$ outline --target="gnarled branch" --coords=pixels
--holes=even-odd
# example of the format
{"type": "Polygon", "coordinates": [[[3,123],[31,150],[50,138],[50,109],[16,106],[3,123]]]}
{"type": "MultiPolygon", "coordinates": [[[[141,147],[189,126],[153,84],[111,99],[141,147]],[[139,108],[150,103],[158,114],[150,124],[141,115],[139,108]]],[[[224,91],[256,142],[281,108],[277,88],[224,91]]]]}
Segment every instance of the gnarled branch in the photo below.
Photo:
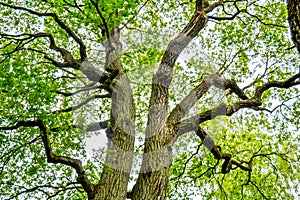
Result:
{"type": "Polygon", "coordinates": [[[32,10],[24,7],[18,6],[16,6],[2,2],[0,2],[0,5],[18,10],[21,10],[37,16],[42,17],[52,17],[57,24],[65,31],[66,31],[69,36],[71,37],[79,44],[80,48],[80,53],[81,59],[79,60],[83,61],[85,60],[87,56],[86,51],[86,47],[82,40],[64,23],[63,22],[55,13],[43,13],[32,10]]]}
{"type": "Polygon", "coordinates": [[[20,121],[15,124],[15,125],[7,127],[0,127],[0,130],[13,130],[17,129],[22,126],[27,127],[37,127],[39,128],[41,132],[41,136],[46,155],[48,164],[49,163],[58,163],[66,165],[71,167],[76,170],[78,176],[77,180],[82,186],[89,196],[93,196],[94,191],[94,187],[93,185],[86,176],[84,170],[82,166],[82,162],[80,160],[68,157],[56,155],[52,150],[50,142],[48,138],[49,132],[48,128],[46,126],[43,120],[39,119],[36,120],[32,121],[20,121]]]}

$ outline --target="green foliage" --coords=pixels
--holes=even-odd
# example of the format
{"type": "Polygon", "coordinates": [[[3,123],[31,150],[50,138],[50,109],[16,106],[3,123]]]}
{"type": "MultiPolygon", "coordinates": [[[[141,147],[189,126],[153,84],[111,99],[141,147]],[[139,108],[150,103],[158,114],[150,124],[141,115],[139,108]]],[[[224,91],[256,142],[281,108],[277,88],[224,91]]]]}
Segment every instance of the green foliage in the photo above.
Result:
{"type": "MultiPolygon", "coordinates": [[[[300,113],[299,86],[287,89],[270,89],[263,93],[262,106],[272,112],[242,111],[231,117],[219,117],[202,125],[225,153],[231,153],[234,159],[248,161],[253,159],[253,169],[249,180],[249,173],[238,168],[225,175],[221,173],[222,160],[216,160],[195,135],[190,133],[179,138],[174,147],[174,163],[170,171],[171,179],[168,195],[169,199],[190,199],[197,196],[203,199],[261,199],[263,195],[269,199],[295,199],[299,189],[299,133],[299,117],[300,113]]],[[[70,93],[86,87],[91,84],[79,70],[60,68],[45,60],[45,56],[63,63],[61,55],[49,47],[49,38],[33,38],[26,42],[20,40],[23,36],[14,41],[9,37],[0,36],[0,127],[16,125],[17,121],[43,119],[51,131],[49,137],[54,153],[83,160],[85,172],[93,184],[99,181],[103,167],[109,167],[104,164],[105,151],[98,151],[91,157],[86,150],[85,138],[105,132],[86,133],[87,125],[92,121],[102,121],[110,118],[110,99],[97,99],[70,113],[61,111],[77,105],[95,94],[104,94],[100,87],[92,91],[87,90],[75,95],[63,96],[59,92],[70,93]],[[80,129],[73,124],[82,125],[80,129]]],[[[118,59],[123,63],[123,73],[130,77],[136,108],[137,155],[144,149],[140,144],[144,136],[148,111],[152,77],[160,62],[168,43],[182,29],[193,14],[194,6],[186,1],[162,1],[116,0],[96,1],[103,16],[101,20],[94,5],[88,0],[78,1],[78,8],[72,4],[76,1],[50,0],[46,1],[5,1],[5,3],[26,7],[41,13],[56,13],[59,19],[69,27],[86,44],[89,61],[100,71],[104,71],[105,59],[104,46],[106,39],[101,33],[99,26],[106,24],[110,31],[118,25],[121,30],[121,41],[123,45],[123,52],[118,59]]],[[[286,3],[278,0],[254,2],[247,10],[251,15],[244,13],[232,20],[216,21],[211,18],[207,25],[181,55],[174,68],[174,77],[169,93],[170,111],[203,79],[204,75],[222,69],[222,76],[235,79],[240,87],[250,86],[246,91],[246,95],[253,96],[255,88],[269,81],[285,80],[298,71],[299,56],[291,46],[287,21],[286,3]]],[[[0,170],[1,198],[9,197],[23,199],[43,199],[47,198],[60,199],[87,199],[86,195],[76,180],[76,173],[70,168],[64,165],[47,163],[39,129],[30,127],[22,127],[17,130],[0,132],[0,170]],[[41,185],[30,194],[20,192],[41,185]]],[[[45,32],[53,35],[56,45],[70,51],[76,60],[80,58],[79,45],[50,17],[37,17],[27,12],[1,6],[0,27],[0,34],[30,34],[45,32]]],[[[240,99],[234,94],[225,96],[225,92],[212,88],[195,106],[188,117],[209,109],[223,102],[231,105],[240,99]]],[[[229,16],[220,7],[207,15],[221,17],[229,16]]],[[[232,4],[226,4],[227,13],[236,13],[236,7],[232,4]]],[[[250,2],[237,2],[244,9],[250,2]]]]}

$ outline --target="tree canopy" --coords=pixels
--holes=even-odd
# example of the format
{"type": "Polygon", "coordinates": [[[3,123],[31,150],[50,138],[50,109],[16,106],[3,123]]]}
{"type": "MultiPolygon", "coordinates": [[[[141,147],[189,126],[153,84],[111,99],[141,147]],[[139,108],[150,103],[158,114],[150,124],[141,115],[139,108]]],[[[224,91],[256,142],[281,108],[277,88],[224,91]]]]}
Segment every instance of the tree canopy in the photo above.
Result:
{"type": "Polygon", "coordinates": [[[299,197],[300,159],[299,149],[300,81],[300,0],[290,0],[286,2],[278,0],[255,1],[251,0],[184,0],[169,1],[133,0],[36,0],[16,1],[0,1],[0,146],[0,199],[49,199],[132,200],[193,199],[295,199],[299,197]],[[92,152],[88,140],[97,146],[92,152]]]}

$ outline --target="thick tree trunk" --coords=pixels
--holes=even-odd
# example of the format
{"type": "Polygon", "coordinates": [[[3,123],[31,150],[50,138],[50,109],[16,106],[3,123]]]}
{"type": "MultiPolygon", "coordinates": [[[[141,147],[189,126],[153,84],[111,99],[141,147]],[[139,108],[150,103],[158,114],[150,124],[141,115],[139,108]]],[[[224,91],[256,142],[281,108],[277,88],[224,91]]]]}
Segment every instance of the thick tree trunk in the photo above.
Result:
{"type": "Polygon", "coordinates": [[[144,145],[144,152],[142,165],[138,179],[133,191],[133,200],[162,200],[166,199],[169,180],[169,172],[172,162],[172,148],[174,141],[176,138],[176,132],[173,128],[173,124],[168,122],[167,123],[168,105],[168,90],[172,80],[173,74],[173,67],[178,57],[182,51],[207,23],[207,16],[202,11],[197,9],[189,22],[177,37],[174,38],[168,45],[157,72],[153,77],[152,82],[152,89],[149,106],[148,122],[147,124],[146,137],[144,145]]]}
{"type": "Polygon", "coordinates": [[[111,128],[107,129],[108,146],[107,151],[106,162],[99,182],[96,187],[96,193],[94,200],[125,200],[127,193],[127,187],[133,159],[134,141],[134,128],[135,110],[130,86],[128,77],[124,75],[120,75],[112,93],[112,103],[111,124],[111,128]]]}
{"type": "Polygon", "coordinates": [[[291,37],[299,53],[300,53],[300,0],[288,0],[287,4],[288,14],[288,19],[291,33],[291,37]]]}
{"type": "Polygon", "coordinates": [[[174,131],[167,127],[165,127],[164,130],[146,139],[143,161],[141,169],[139,178],[133,190],[133,200],[164,200],[166,197],[168,187],[169,177],[169,172],[172,162],[172,148],[173,142],[167,142],[169,141],[168,137],[171,138],[174,131]]]}
{"type": "Polygon", "coordinates": [[[118,72],[118,75],[114,78],[110,84],[111,90],[111,96],[112,102],[111,106],[110,127],[105,131],[108,139],[108,143],[106,159],[101,178],[95,189],[96,192],[94,200],[122,200],[126,199],[127,193],[127,188],[133,161],[134,144],[135,138],[135,109],[133,100],[133,96],[130,84],[130,81],[126,74],[122,74],[122,65],[118,58],[118,52],[120,51],[121,47],[119,40],[119,30],[117,26],[111,33],[112,34],[107,44],[106,50],[107,54],[106,61],[106,70],[114,73],[118,72]]]}

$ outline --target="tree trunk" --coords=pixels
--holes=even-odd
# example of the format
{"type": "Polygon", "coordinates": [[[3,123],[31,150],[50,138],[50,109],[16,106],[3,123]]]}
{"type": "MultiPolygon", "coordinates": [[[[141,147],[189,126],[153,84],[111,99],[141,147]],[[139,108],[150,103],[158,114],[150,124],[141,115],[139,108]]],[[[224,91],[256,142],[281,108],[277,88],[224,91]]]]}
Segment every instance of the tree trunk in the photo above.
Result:
{"type": "Polygon", "coordinates": [[[176,133],[171,122],[167,122],[169,93],[169,87],[171,83],[173,75],[173,68],[176,61],[181,52],[206,24],[208,19],[204,12],[197,9],[185,27],[178,36],[171,40],[165,52],[158,69],[152,80],[152,89],[149,106],[148,120],[146,133],[146,137],[144,145],[144,150],[142,166],[140,172],[137,182],[133,190],[133,200],[162,200],[166,199],[169,180],[169,172],[172,162],[172,148],[174,141],[176,138],[176,133]]]}
{"type": "Polygon", "coordinates": [[[133,200],[164,200],[166,197],[168,187],[169,177],[169,172],[172,162],[172,148],[173,142],[169,142],[169,138],[171,138],[174,132],[174,131],[166,126],[162,131],[146,139],[145,147],[142,165],[139,178],[133,190],[133,200]]]}
{"type": "Polygon", "coordinates": [[[135,109],[130,81],[127,75],[123,74],[122,69],[123,68],[121,63],[118,59],[118,52],[120,52],[121,46],[119,40],[119,30],[117,26],[111,33],[106,49],[107,56],[106,59],[106,70],[119,73],[110,84],[112,101],[111,106],[110,126],[106,131],[108,142],[107,153],[105,163],[99,183],[96,185],[95,190],[96,194],[94,200],[122,200],[126,199],[127,193],[127,188],[133,161],[134,144],[135,138],[135,109]]]}
{"type": "Polygon", "coordinates": [[[125,200],[127,193],[127,187],[133,160],[134,138],[135,130],[134,132],[135,110],[131,90],[128,77],[124,75],[118,75],[121,77],[117,77],[118,81],[114,88],[112,95],[112,99],[111,128],[107,129],[108,146],[107,151],[106,162],[99,182],[96,187],[96,193],[94,200],[125,200]]]}
{"type": "Polygon", "coordinates": [[[299,53],[300,53],[300,0],[288,0],[287,4],[288,14],[288,18],[291,34],[292,41],[293,41],[299,53]]]}

